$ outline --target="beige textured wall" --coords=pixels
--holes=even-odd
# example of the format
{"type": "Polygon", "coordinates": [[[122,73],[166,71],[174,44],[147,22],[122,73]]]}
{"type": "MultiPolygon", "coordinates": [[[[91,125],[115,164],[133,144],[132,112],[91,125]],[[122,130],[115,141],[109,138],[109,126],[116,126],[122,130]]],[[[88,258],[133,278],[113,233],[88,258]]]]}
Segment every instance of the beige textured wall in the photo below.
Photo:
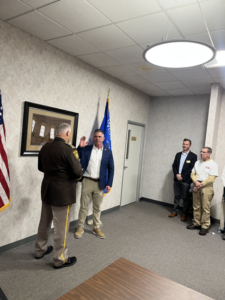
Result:
{"type": "Polygon", "coordinates": [[[215,159],[215,155],[217,147],[218,131],[220,120],[220,115],[222,100],[222,87],[217,83],[213,84],[212,83],[211,91],[209,109],[208,119],[207,126],[206,135],[205,146],[211,147],[213,149],[212,158],[213,159],[215,159]]]}
{"type": "Polygon", "coordinates": [[[221,103],[220,116],[218,117],[219,121],[218,128],[218,132],[215,133],[217,137],[216,146],[215,152],[213,148],[213,151],[214,155],[213,159],[215,160],[218,165],[219,171],[219,176],[214,184],[214,197],[212,201],[211,211],[211,215],[216,219],[220,219],[220,215],[221,203],[223,192],[223,187],[221,179],[222,172],[223,168],[225,165],[225,133],[224,135],[225,127],[225,92],[222,88],[221,90],[222,94],[221,99],[222,99],[221,103]]]}
{"type": "MultiPolygon", "coordinates": [[[[40,197],[40,188],[43,175],[37,169],[37,158],[27,157],[20,157],[21,136],[22,132],[23,102],[27,101],[46,105],[79,113],[78,140],[84,135],[89,136],[96,118],[98,103],[99,107],[97,120],[100,126],[103,117],[108,88],[111,88],[110,102],[112,145],[115,163],[115,174],[112,192],[105,198],[102,206],[103,210],[119,205],[121,189],[127,120],[134,121],[147,124],[150,97],[113,78],[42,41],[9,25],[4,22],[0,21],[0,86],[2,94],[5,121],[7,133],[7,145],[10,171],[11,175],[11,193],[12,201],[10,207],[0,214],[0,247],[32,235],[36,233],[40,215],[41,202],[40,197]]],[[[76,204],[73,209],[72,218],[77,219],[79,204],[76,204]]]]}
{"type": "Polygon", "coordinates": [[[192,142],[192,146],[191,150],[199,156],[201,148],[204,146],[208,113],[210,95],[203,95],[199,96],[160,97],[151,99],[151,108],[149,112],[149,120],[147,128],[145,152],[144,174],[142,182],[142,197],[148,198],[169,203],[173,203],[174,201],[172,165],[176,153],[182,151],[182,143],[184,138],[189,138],[192,142]]]}

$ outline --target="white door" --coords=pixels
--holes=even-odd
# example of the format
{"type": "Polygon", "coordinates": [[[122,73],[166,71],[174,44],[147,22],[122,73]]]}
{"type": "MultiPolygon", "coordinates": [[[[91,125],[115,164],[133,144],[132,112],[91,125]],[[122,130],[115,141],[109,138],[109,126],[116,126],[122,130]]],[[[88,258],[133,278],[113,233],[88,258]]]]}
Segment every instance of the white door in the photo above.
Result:
{"type": "Polygon", "coordinates": [[[122,193],[121,206],[129,204],[136,201],[137,197],[137,191],[138,181],[139,169],[140,155],[142,136],[143,127],[138,125],[128,124],[127,139],[126,146],[126,150],[124,162],[123,185],[122,189],[122,193]]]}

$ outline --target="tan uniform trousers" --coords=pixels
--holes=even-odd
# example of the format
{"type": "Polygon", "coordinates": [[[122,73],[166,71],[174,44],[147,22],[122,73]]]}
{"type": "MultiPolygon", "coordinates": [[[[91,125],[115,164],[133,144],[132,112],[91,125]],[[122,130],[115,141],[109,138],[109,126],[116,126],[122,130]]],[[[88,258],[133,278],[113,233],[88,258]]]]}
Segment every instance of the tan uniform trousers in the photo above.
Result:
{"type": "Polygon", "coordinates": [[[53,252],[54,266],[59,266],[66,262],[68,258],[67,252],[68,252],[67,244],[67,240],[70,221],[70,214],[72,205],[64,206],[52,206],[42,202],[42,208],[40,222],[39,224],[37,240],[35,246],[35,256],[40,257],[46,252],[47,248],[47,243],[49,236],[52,220],[54,227],[54,241],[53,252]]]}
{"type": "Polygon", "coordinates": [[[197,193],[193,192],[193,202],[194,216],[194,220],[193,224],[197,226],[201,226],[202,228],[207,229],[210,227],[210,214],[211,202],[214,195],[213,184],[211,184],[204,187],[202,187],[197,193]]]}
{"type": "Polygon", "coordinates": [[[100,208],[102,203],[104,190],[100,189],[99,182],[95,182],[88,179],[84,178],[82,182],[82,187],[81,200],[79,213],[78,220],[78,227],[82,227],[83,229],[87,215],[87,211],[92,195],[93,205],[93,228],[99,228],[101,224],[100,218],[101,214],[101,212],[100,208]]]}

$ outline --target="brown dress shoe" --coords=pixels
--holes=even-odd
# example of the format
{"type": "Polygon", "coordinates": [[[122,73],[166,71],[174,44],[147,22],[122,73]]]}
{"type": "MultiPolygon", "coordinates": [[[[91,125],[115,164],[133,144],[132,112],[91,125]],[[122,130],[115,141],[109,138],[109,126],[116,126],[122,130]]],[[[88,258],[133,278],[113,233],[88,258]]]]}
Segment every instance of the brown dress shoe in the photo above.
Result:
{"type": "Polygon", "coordinates": [[[176,214],[178,213],[173,213],[175,212],[171,213],[168,217],[172,218],[178,215],[176,214]]]}
{"type": "Polygon", "coordinates": [[[182,216],[181,219],[182,222],[184,222],[188,219],[187,218],[186,216],[182,216]]]}
{"type": "Polygon", "coordinates": [[[201,228],[200,233],[199,231],[199,235],[201,235],[205,236],[207,234],[208,230],[209,229],[201,228]]]}
{"type": "Polygon", "coordinates": [[[187,226],[187,229],[191,230],[200,229],[201,229],[201,226],[196,225],[192,224],[191,224],[187,226]]]}

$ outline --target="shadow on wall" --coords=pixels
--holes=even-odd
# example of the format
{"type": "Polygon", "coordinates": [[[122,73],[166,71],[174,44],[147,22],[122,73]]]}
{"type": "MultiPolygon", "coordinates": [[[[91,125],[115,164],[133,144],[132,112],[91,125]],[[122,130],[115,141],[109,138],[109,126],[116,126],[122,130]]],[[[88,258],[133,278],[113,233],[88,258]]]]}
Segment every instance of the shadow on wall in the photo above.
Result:
{"type": "Polygon", "coordinates": [[[94,135],[94,131],[97,129],[99,129],[99,124],[98,120],[99,112],[100,96],[98,99],[98,100],[96,113],[94,121],[92,126],[90,135],[88,140],[88,144],[91,145],[94,143],[93,137],[94,135]]]}
{"type": "Polygon", "coordinates": [[[23,133],[22,129],[23,131],[22,127],[23,129],[23,124],[24,108],[24,103],[25,102],[21,103],[21,114],[20,125],[19,129],[20,128],[19,143],[18,153],[18,157],[20,157],[21,151],[22,137],[23,133]]]}
{"type": "MultiPolygon", "coordinates": [[[[211,209],[211,216],[213,216],[217,215],[217,219],[221,218],[220,217],[221,209],[222,209],[222,205],[223,191],[221,191],[221,195],[218,196],[221,198],[221,202],[216,202],[212,200],[211,209]]],[[[215,193],[215,189],[214,187],[214,191],[215,193]]]]}
{"type": "Polygon", "coordinates": [[[173,205],[174,201],[174,197],[173,182],[174,175],[172,169],[165,175],[163,185],[162,192],[162,196],[163,202],[172,203],[173,205]]]}
{"type": "MultiPolygon", "coordinates": [[[[17,228],[20,227],[20,231],[23,226],[22,223],[26,224],[29,215],[35,205],[37,208],[37,215],[41,209],[41,193],[39,183],[37,187],[37,179],[34,175],[30,176],[25,169],[22,173],[14,164],[10,163],[9,167],[10,171],[10,184],[11,188],[10,190],[11,202],[10,206],[14,206],[14,211],[17,211],[13,220],[14,223],[17,228]],[[25,191],[26,187],[34,187],[38,190],[38,194],[32,192],[32,197],[29,197],[25,191]],[[36,202],[32,208],[31,207],[33,202],[36,202]],[[20,199],[19,195],[23,196],[20,199]],[[33,197],[35,194],[35,200],[33,197]]],[[[9,157],[13,157],[12,151],[9,151],[9,157]]],[[[28,163],[26,168],[30,169],[30,165],[28,163]]],[[[10,207],[7,209],[12,214],[10,207]]],[[[38,172],[37,168],[34,172],[38,172]]],[[[11,215],[10,219],[13,217],[11,215]]]]}

